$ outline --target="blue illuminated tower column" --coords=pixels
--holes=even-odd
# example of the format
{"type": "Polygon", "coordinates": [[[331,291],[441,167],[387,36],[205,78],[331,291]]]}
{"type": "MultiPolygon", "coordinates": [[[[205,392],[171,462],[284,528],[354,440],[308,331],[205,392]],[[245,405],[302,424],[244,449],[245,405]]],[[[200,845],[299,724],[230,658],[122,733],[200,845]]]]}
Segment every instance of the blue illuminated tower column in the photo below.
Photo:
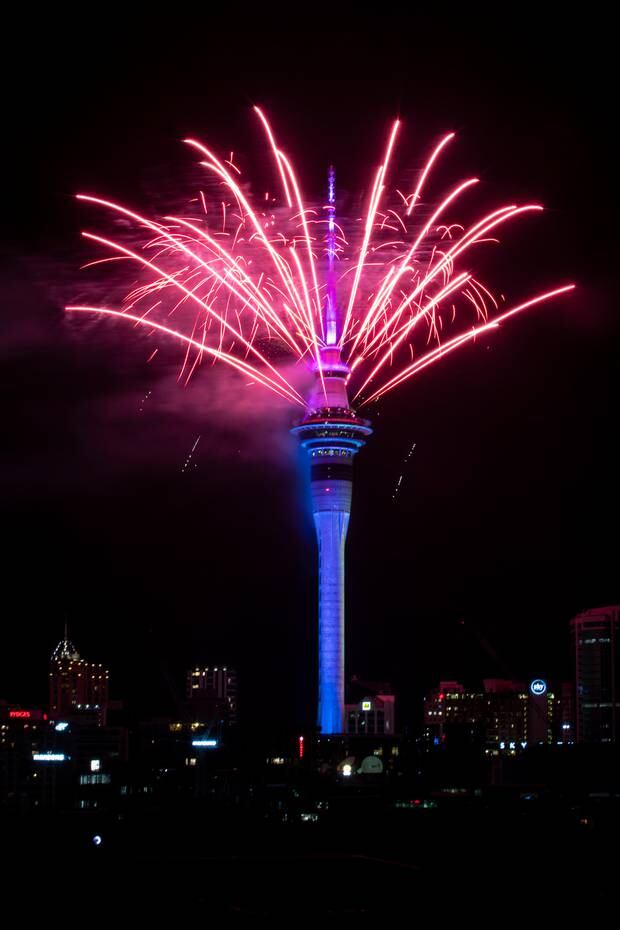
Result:
{"type": "Polygon", "coordinates": [[[328,256],[327,293],[324,321],[325,344],[320,351],[320,360],[316,366],[314,388],[309,397],[305,418],[292,430],[309,454],[312,508],[318,543],[319,567],[319,649],[318,722],[322,735],[341,734],[344,730],[344,679],[345,619],[344,589],[345,569],[345,546],[351,506],[353,471],[353,458],[372,432],[369,421],[359,418],[349,406],[346,385],[349,370],[341,357],[333,262],[335,254],[335,174],[332,167],[329,174],[327,252],[328,256]]]}
{"type": "Polygon", "coordinates": [[[320,377],[310,399],[306,416],[293,430],[310,456],[310,471],[312,508],[318,543],[319,565],[319,671],[318,722],[322,734],[338,734],[344,731],[344,659],[345,613],[344,602],[345,544],[351,507],[354,456],[371,433],[369,421],[358,418],[348,404],[345,379],[349,370],[340,360],[340,353],[337,347],[322,349],[321,363],[325,392],[320,377]]]}

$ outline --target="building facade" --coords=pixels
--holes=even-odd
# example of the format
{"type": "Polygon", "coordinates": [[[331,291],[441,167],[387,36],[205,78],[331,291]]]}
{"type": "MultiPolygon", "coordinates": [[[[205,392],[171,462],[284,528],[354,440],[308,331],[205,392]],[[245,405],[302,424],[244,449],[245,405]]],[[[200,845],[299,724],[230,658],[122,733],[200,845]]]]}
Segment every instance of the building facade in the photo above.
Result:
{"type": "Polygon", "coordinates": [[[395,697],[391,694],[377,694],[367,696],[357,703],[345,705],[345,726],[347,735],[366,736],[395,736],[395,697]]]}
{"type": "Polygon", "coordinates": [[[425,739],[429,745],[469,746],[497,750],[516,751],[532,744],[551,744],[555,739],[556,696],[540,678],[529,684],[501,679],[484,679],[482,690],[467,690],[457,681],[442,681],[424,700],[425,739]]]}
{"type": "Polygon", "coordinates": [[[211,720],[227,725],[233,725],[237,723],[237,690],[238,678],[236,670],[229,667],[201,667],[197,666],[187,672],[187,698],[190,705],[192,719],[211,720]]]}
{"type": "Polygon", "coordinates": [[[620,670],[620,606],[614,606],[588,610],[576,616],[571,622],[575,661],[576,737],[579,743],[615,743],[618,736],[618,725],[620,718],[620,696],[618,682],[620,670]]]}
{"type": "Polygon", "coordinates": [[[109,700],[109,672],[101,664],[93,663],[83,660],[69,639],[65,628],[64,638],[59,642],[50,659],[49,684],[49,716],[55,721],[63,717],[88,714],[94,717],[100,725],[105,725],[109,700]]]}

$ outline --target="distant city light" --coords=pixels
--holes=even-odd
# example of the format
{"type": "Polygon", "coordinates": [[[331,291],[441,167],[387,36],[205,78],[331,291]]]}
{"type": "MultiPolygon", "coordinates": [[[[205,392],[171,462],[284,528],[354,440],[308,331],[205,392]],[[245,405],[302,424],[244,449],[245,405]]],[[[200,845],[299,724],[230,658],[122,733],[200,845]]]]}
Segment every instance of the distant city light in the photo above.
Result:
{"type": "Polygon", "coordinates": [[[371,711],[372,707],[372,702],[368,700],[366,700],[362,702],[362,710],[365,711],[371,711]]]}
{"type": "Polygon", "coordinates": [[[298,739],[298,755],[300,759],[303,758],[304,752],[304,737],[302,734],[298,739]]]}
{"type": "Polygon", "coordinates": [[[55,725],[55,730],[61,732],[68,730],[69,726],[68,722],[62,721],[64,722],[60,722],[55,725]]]}
{"type": "Polygon", "coordinates": [[[69,758],[63,753],[53,753],[33,753],[33,760],[41,762],[60,762],[64,761],[69,758]]]}
{"type": "Polygon", "coordinates": [[[352,775],[352,765],[348,763],[347,762],[344,766],[343,764],[342,772],[343,776],[348,777],[352,775]]]}
{"type": "Polygon", "coordinates": [[[90,771],[92,772],[96,772],[100,771],[101,765],[101,760],[99,759],[91,759],[90,762],[90,771]]]}
{"type": "Polygon", "coordinates": [[[29,719],[31,716],[31,712],[26,710],[10,710],[9,713],[9,718],[20,718],[29,719]]]}
{"type": "Polygon", "coordinates": [[[95,846],[99,846],[101,845],[103,840],[102,839],[101,835],[96,834],[92,837],[92,841],[95,846]]]}
{"type": "Polygon", "coordinates": [[[213,748],[217,747],[218,743],[217,739],[196,739],[192,741],[192,746],[196,747],[209,748],[213,748]]]}

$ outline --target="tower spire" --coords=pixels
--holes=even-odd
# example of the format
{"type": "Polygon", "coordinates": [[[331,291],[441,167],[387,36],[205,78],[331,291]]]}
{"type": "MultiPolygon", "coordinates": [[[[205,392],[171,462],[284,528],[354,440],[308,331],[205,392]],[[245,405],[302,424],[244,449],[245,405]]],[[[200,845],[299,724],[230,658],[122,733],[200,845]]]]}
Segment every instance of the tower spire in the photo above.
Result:
{"type": "Polygon", "coordinates": [[[52,661],[57,661],[63,659],[70,659],[79,660],[79,654],[73,643],[69,640],[68,631],[68,622],[65,618],[64,627],[64,636],[55,648],[51,657],[52,661]]]}
{"type": "Polygon", "coordinates": [[[330,165],[328,172],[328,188],[327,213],[328,230],[327,235],[327,255],[328,259],[327,282],[327,292],[325,314],[326,320],[325,333],[326,345],[331,346],[336,345],[338,338],[338,316],[334,264],[336,252],[336,241],[335,222],[336,206],[335,193],[336,175],[334,166],[330,165]]]}

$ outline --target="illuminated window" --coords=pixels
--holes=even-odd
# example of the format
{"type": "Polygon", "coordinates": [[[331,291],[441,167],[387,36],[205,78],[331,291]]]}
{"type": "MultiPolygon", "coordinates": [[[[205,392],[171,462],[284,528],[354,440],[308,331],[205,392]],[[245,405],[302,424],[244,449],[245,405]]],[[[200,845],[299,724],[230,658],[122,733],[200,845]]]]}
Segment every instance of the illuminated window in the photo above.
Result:
{"type": "Polygon", "coordinates": [[[109,784],[111,781],[111,776],[107,774],[99,773],[98,774],[84,775],[80,775],[80,785],[93,784],[109,784]]]}

